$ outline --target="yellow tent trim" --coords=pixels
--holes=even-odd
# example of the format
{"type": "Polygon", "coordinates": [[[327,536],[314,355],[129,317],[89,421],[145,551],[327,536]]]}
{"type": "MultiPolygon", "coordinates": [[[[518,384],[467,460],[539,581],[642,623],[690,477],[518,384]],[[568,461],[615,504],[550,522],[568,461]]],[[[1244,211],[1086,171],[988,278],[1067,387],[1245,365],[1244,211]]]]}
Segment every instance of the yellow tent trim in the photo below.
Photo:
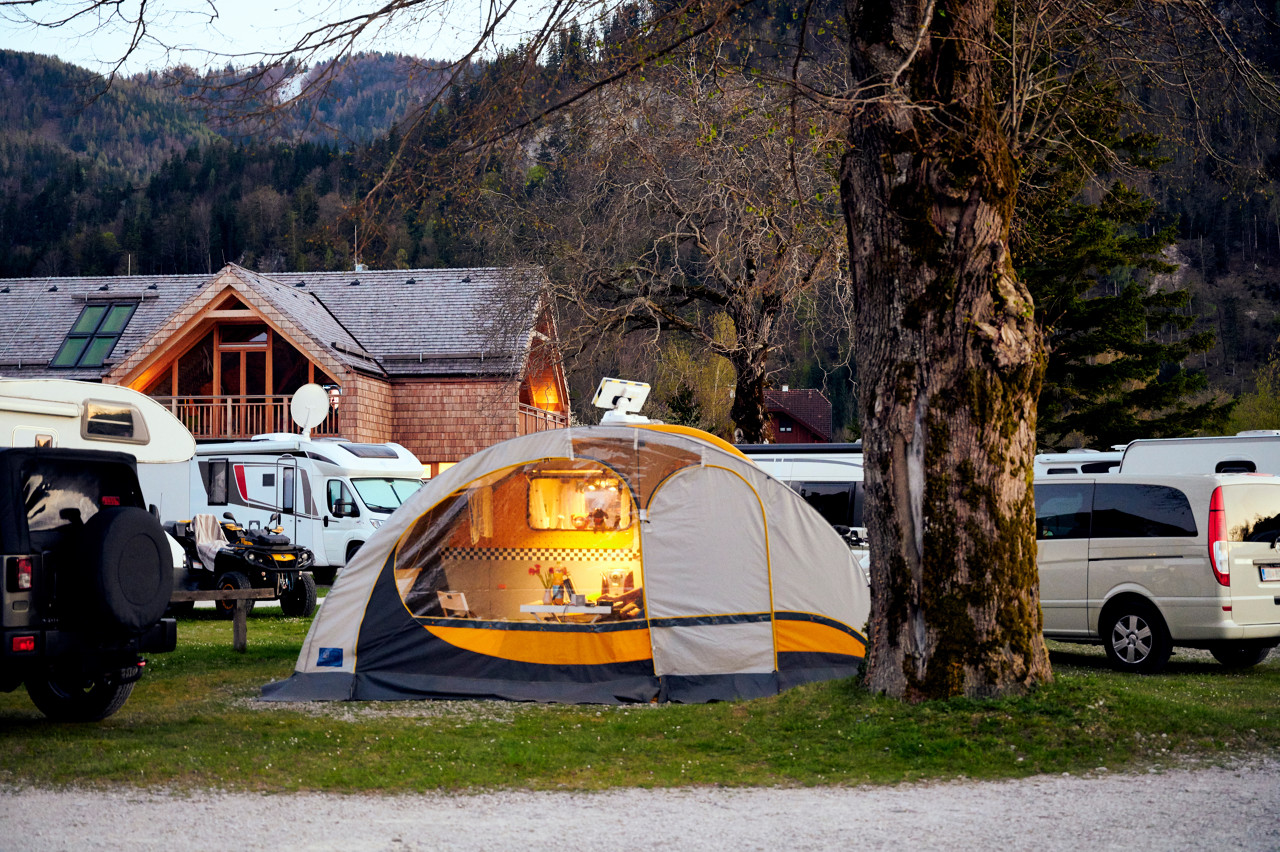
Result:
{"type": "Polygon", "coordinates": [[[471,652],[516,662],[561,665],[603,665],[647,660],[652,657],[650,631],[646,628],[604,632],[573,632],[444,627],[435,625],[423,625],[428,632],[451,645],[471,652]]]}
{"type": "Polygon", "coordinates": [[[774,623],[776,648],[779,653],[792,652],[838,653],[856,657],[865,657],[865,643],[843,631],[825,624],[814,622],[775,619],[774,623]]]}
{"type": "Polygon", "coordinates": [[[692,427],[670,424],[637,424],[637,428],[640,428],[686,436],[711,444],[722,450],[750,463],[754,466],[754,462],[733,445],[715,435],[692,427]]]}

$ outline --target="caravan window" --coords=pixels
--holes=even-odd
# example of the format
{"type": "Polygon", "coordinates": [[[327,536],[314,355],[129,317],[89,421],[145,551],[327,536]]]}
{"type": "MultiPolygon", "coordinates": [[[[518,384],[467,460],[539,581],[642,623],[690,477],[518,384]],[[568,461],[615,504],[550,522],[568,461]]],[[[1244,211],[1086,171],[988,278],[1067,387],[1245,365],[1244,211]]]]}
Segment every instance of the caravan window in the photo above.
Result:
{"type": "Polygon", "coordinates": [[[632,510],[629,490],[618,478],[605,475],[602,471],[572,470],[557,474],[529,477],[527,526],[534,530],[597,531],[629,529],[632,523],[632,510]]]}
{"type": "Polygon", "coordinates": [[[205,486],[209,505],[226,505],[228,501],[228,488],[230,463],[228,459],[210,459],[205,470],[205,486]]]}
{"type": "Polygon", "coordinates": [[[81,436],[87,440],[96,440],[135,443],[147,443],[149,437],[142,414],[136,407],[129,403],[92,400],[86,400],[81,426],[81,436]]]}

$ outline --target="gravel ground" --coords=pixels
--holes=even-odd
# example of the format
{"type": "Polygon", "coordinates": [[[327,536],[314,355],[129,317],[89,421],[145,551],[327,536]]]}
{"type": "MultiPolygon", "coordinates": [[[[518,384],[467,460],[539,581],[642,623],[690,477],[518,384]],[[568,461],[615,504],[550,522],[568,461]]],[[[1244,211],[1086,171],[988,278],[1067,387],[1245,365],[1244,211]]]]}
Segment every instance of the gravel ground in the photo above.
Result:
{"type": "Polygon", "coordinates": [[[0,789],[0,848],[14,852],[60,850],[366,850],[449,850],[453,852],[546,849],[784,850],[817,849],[1078,850],[1280,850],[1280,760],[1270,759],[1226,768],[1177,769],[1136,775],[1042,776],[1017,781],[933,783],[890,787],[775,789],[688,788],[664,790],[625,789],[601,793],[503,792],[401,796],[265,795],[209,792],[175,795],[143,791],[106,792],[0,789]]]}

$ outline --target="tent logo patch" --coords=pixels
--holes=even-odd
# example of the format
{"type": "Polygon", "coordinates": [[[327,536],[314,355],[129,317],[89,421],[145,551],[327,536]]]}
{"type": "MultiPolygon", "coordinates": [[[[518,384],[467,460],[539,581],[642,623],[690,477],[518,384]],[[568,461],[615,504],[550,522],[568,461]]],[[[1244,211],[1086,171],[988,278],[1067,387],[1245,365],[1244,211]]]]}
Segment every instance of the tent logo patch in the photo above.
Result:
{"type": "Polygon", "coordinates": [[[321,647],[318,652],[317,662],[316,666],[341,667],[343,664],[343,652],[342,648],[332,647],[321,647]]]}

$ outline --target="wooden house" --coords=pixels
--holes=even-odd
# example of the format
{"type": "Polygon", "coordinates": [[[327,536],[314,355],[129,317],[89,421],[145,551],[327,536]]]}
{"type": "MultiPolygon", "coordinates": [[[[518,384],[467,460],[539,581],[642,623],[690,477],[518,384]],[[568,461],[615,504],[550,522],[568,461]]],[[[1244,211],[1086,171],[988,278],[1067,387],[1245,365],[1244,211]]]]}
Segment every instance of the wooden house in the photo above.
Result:
{"type": "Polygon", "coordinates": [[[213,275],[0,279],[0,375],[17,378],[66,378],[125,385],[144,392],[171,408],[199,440],[243,438],[262,433],[294,431],[289,415],[289,397],[304,383],[325,385],[337,407],[314,433],[365,442],[395,441],[407,447],[434,472],[482,448],[511,437],[568,425],[567,387],[540,270],[486,268],[261,274],[230,264],[213,275]]]}

